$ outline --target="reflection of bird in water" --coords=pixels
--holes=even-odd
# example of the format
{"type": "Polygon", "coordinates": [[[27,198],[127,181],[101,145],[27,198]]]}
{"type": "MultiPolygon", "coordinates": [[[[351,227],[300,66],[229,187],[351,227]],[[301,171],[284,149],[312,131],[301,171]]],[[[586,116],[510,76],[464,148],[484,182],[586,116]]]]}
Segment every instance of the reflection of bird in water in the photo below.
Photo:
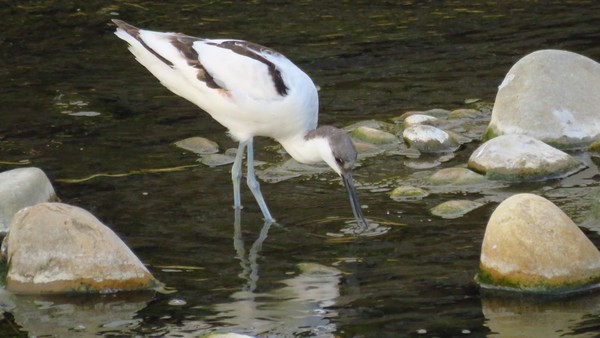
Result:
{"type": "Polygon", "coordinates": [[[263,198],[254,170],[253,136],[266,136],[277,140],[293,158],[302,163],[326,162],[342,178],[349,195],[355,219],[361,228],[367,228],[355,190],[351,173],[357,154],[351,139],[341,130],[331,126],[317,127],[318,113],[318,99],[317,90],[310,77],[284,56],[263,46],[240,40],[214,40],[197,38],[177,33],[166,33],[141,30],[120,20],[112,20],[118,27],[116,35],[130,44],[130,50],[139,62],[144,66],[174,93],[196,104],[229,130],[229,134],[240,143],[232,169],[235,209],[241,209],[240,188],[244,151],[247,147],[247,183],[268,223],[274,221],[263,198]]]}

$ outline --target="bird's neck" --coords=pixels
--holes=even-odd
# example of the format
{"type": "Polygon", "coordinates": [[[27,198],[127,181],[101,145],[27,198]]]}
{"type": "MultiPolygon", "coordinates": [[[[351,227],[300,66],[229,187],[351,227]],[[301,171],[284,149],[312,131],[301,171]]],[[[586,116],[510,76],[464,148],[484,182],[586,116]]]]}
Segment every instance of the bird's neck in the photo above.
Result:
{"type": "Polygon", "coordinates": [[[323,138],[314,138],[308,139],[303,135],[298,135],[298,136],[277,140],[284,148],[297,162],[311,164],[323,161],[322,148],[327,146],[327,140],[323,138]]]}

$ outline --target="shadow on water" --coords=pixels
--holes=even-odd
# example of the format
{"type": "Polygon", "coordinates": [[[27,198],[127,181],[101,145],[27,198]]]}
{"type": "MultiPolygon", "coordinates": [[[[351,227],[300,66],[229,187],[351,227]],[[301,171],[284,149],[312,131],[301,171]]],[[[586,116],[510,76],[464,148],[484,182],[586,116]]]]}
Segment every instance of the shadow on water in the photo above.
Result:
{"type": "MultiPolygon", "coordinates": [[[[535,192],[551,200],[582,226],[593,243],[599,243],[597,165],[588,155],[575,154],[589,168],[566,179],[522,185],[478,186],[463,190],[440,187],[424,199],[399,202],[388,198],[389,191],[403,182],[423,182],[422,178],[441,168],[462,166],[479,143],[476,137],[449,158],[415,159],[403,151],[362,159],[353,174],[366,218],[380,224],[372,236],[352,236],[352,213],[341,181],[328,171],[261,185],[276,224],[265,226],[250,194],[242,188],[242,220],[233,212],[229,166],[198,166],[198,157],[175,147],[171,143],[194,135],[216,140],[222,153],[236,145],[216,122],[192,105],[171,94],[140,66],[113,33],[112,18],[119,18],[149,29],[183,32],[197,36],[241,38],[267,45],[284,53],[309,74],[320,87],[320,123],[343,127],[368,118],[387,122],[409,110],[465,108],[467,98],[491,102],[510,65],[529,52],[545,48],[568,49],[600,61],[600,5],[594,1],[464,1],[342,2],[334,4],[315,1],[273,2],[197,2],[158,3],[146,1],[85,2],[56,0],[43,2],[11,2],[0,8],[0,170],[10,170],[22,164],[43,168],[53,182],[62,201],[86,208],[114,230],[174,293],[143,296],[113,294],[86,298],[4,297],[0,336],[77,336],[81,332],[111,335],[187,335],[231,331],[260,335],[315,336],[458,336],[511,335],[519,325],[532,334],[590,336],[600,325],[594,295],[560,303],[498,298],[482,294],[473,282],[487,219],[500,201],[517,192],[535,192]],[[456,198],[480,201],[486,205],[458,219],[439,219],[428,212],[438,204],[456,198]],[[125,177],[105,176],[70,184],[58,179],[81,178],[100,173],[134,173],[125,177]],[[183,167],[177,171],[157,171],[152,169],[183,167]]],[[[255,145],[257,159],[266,162],[267,169],[259,168],[268,177],[268,165],[287,167],[287,158],[271,140],[258,139],[255,145]]]]}

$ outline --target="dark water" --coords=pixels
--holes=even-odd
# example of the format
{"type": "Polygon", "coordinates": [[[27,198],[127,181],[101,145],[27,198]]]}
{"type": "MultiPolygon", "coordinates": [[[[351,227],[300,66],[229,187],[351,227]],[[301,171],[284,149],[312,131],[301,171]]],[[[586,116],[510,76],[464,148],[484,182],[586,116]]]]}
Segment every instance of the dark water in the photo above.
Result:
{"type": "MultiPolygon", "coordinates": [[[[341,126],[368,119],[388,120],[408,110],[467,108],[465,100],[475,98],[492,103],[497,87],[512,64],[527,53],[544,48],[568,49],[600,61],[600,5],[595,1],[448,1],[340,2],[334,5],[319,1],[183,2],[172,4],[137,2],[18,1],[2,3],[0,16],[0,162],[24,162],[43,169],[54,182],[61,201],[88,209],[115,231],[174,293],[151,295],[116,295],[87,298],[14,298],[15,305],[0,323],[0,331],[7,336],[67,336],[104,335],[195,336],[213,332],[235,332],[263,336],[339,336],[343,337],[450,336],[593,336],[600,327],[598,296],[552,300],[514,298],[483,294],[472,281],[478,267],[480,246],[487,220],[499,201],[515,192],[530,191],[543,195],[563,208],[598,246],[600,239],[592,208],[597,197],[596,165],[583,154],[591,169],[565,180],[463,193],[437,193],[415,203],[391,201],[384,180],[399,180],[418,171],[404,167],[404,156],[380,156],[363,161],[354,174],[366,217],[386,226],[387,231],[370,238],[343,235],[352,214],[343,188],[332,173],[262,185],[267,202],[279,224],[263,229],[261,212],[244,188],[245,207],[238,224],[233,215],[229,166],[212,168],[197,166],[182,171],[98,178],[77,184],[60,183],[60,179],[196,164],[196,156],[171,146],[174,141],[198,135],[217,141],[222,150],[236,146],[217,123],[190,104],[166,91],[127,51],[124,43],[112,34],[111,18],[119,18],[143,27],[209,37],[232,37],[255,41],[281,51],[309,74],[321,88],[321,122],[341,126]],[[488,204],[462,218],[446,220],[429,215],[428,209],[444,201],[457,198],[478,199],[485,197],[488,204]],[[98,116],[71,116],[68,112],[98,112],[98,116]]],[[[256,141],[257,158],[269,162],[283,160],[268,139],[256,141]]],[[[462,166],[478,142],[473,142],[440,167],[462,166]]],[[[23,166],[0,163],[0,171],[23,166]]]]}

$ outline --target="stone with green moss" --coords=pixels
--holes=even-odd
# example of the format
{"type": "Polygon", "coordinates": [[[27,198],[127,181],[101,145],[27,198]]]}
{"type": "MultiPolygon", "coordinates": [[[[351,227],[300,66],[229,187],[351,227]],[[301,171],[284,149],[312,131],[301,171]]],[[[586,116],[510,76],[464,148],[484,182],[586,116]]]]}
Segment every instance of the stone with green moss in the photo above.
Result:
{"type": "Polygon", "coordinates": [[[398,143],[399,141],[398,137],[391,133],[366,126],[362,126],[354,129],[350,132],[350,136],[358,140],[374,144],[379,144],[398,143]]]}
{"type": "Polygon", "coordinates": [[[421,199],[429,195],[429,192],[426,190],[418,187],[410,186],[399,186],[393,190],[390,194],[390,198],[400,201],[409,200],[421,199]]]}
{"type": "Polygon", "coordinates": [[[596,155],[600,154],[600,140],[598,140],[594,142],[588,147],[588,151],[593,154],[596,155]]]}
{"type": "Polygon", "coordinates": [[[524,292],[549,293],[569,293],[596,287],[600,284],[600,252],[567,215],[551,202],[542,197],[531,194],[518,194],[507,199],[499,205],[490,218],[486,228],[481,251],[480,270],[476,277],[477,282],[483,287],[524,292]]]}
{"type": "Polygon", "coordinates": [[[486,181],[486,177],[466,168],[445,168],[441,169],[429,177],[428,182],[434,185],[467,185],[478,184],[486,181]]]}
{"type": "Polygon", "coordinates": [[[466,214],[471,211],[477,209],[485,204],[479,202],[467,200],[451,200],[440,204],[431,209],[430,211],[432,215],[448,219],[458,218],[466,214]]]}

